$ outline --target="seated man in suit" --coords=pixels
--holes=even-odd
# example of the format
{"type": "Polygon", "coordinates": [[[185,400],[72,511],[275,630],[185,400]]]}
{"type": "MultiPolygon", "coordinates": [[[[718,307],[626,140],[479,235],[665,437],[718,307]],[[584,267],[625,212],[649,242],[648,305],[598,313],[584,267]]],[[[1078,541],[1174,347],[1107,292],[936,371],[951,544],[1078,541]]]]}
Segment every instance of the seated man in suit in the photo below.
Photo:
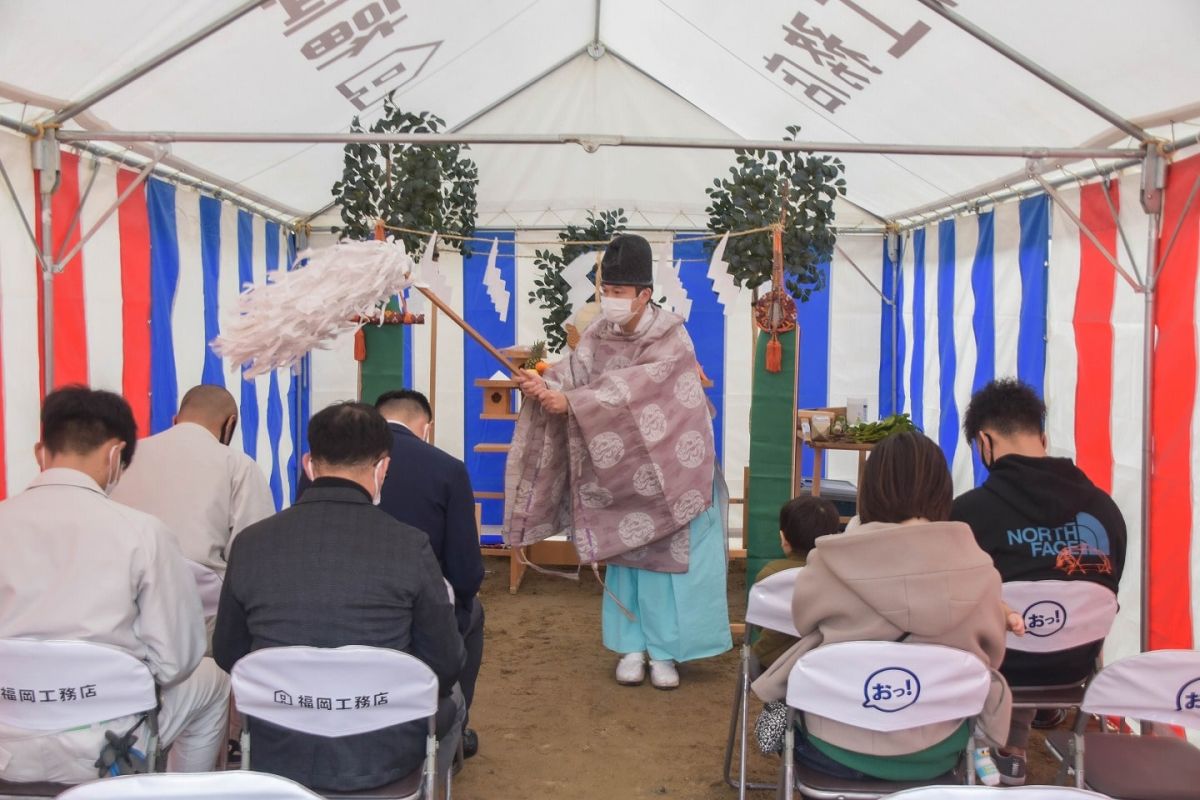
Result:
{"type": "MultiPolygon", "coordinates": [[[[484,618],[483,608],[477,596],[484,574],[476,523],[474,494],[467,468],[462,461],[426,442],[432,419],[432,410],[426,397],[418,391],[402,389],[388,392],[377,398],[376,407],[387,421],[392,437],[391,458],[383,488],[380,507],[398,520],[426,533],[443,575],[454,591],[456,620],[467,651],[467,661],[459,680],[469,712],[482,659],[484,618]]],[[[478,738],[474,730],[464,730],[464,755],[469,758],[478,751],[478,738]]]]}
{"type": "MultiPolygon", "coordinates": [[[[439,732],[455,732],[462,711],[461,700],[449,699],[464,662],[464,651],[451,604],[427,536],[376,508],[388,466],[391,435],[382,416],[372,406],[342,402],[314,414],[309,425],[310,452],[302,462],[313,483],[294,506],[247,528],[233,542],[219,608],[212,650],[217,663],[228,672],[243,655],[263,647],[302,645],[333,648],[351,644],[384,647],[408,653],[426,663],[438,677],[444,699],[439,714],[439,732]]],[[[398,780],[421,765],[424,754],[425,723],[417,721],[363,734],[328,738],[290,731],[250,718],[253,768],[282,775],[314,788],[345,791],[373,788],[398,780]]],[[[457,744],[449,742],[441,751],[451,755],[457,744]]]]}
{"type": "MultiPolygon", "coordinates": [[[[204,658],[205,632],[199,595],[174,536],[159,519],[115,502],[109,496],[138,451],[134,416],[127,402],[116,394],[70,385],[46,395],[41,414],[41,439],[34,450],[42,471],[24,491],[0,504],[0,534],[5,546],[0,562],[0,638],[83,641],[122,649],[144,662],[161,688],[160,740],[170,747],[170,771],[200,772],[214,769],[227,723],[229,680],[209,658],[204,658]]],[[[45,780],[72,783],[96,778],[106,730],[119,734],[132,729],[144,744],[146,729],[130,716],[45,736],[0,725],[0,778],[17,782],[45,780]]]]}

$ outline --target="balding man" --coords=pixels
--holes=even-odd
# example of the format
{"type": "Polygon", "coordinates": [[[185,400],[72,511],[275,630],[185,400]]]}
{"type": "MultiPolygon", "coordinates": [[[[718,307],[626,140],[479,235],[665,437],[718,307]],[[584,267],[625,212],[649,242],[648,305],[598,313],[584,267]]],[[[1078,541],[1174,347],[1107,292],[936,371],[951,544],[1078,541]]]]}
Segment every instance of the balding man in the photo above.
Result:
{"type": "Polygon", "coordinates": [[[185,557],[224,576],[230,542],[242,529],[275,513],[274,502],[266,478],[252,459],[229,446],[237,426],[238,410],[234,398],[223,386],[199,385],[186,392],[172,428],[138,442],[138,461],[129,469],[113,494],[113,499],[161,519],[175,536],[185,557]]]}

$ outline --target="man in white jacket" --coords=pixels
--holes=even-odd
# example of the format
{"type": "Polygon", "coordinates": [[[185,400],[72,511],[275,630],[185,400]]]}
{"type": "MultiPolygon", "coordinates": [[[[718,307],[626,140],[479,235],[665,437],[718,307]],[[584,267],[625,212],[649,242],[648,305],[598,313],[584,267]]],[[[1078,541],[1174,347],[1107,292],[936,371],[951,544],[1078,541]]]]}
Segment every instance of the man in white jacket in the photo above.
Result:
{"type": "Polygon", "coordinates": [[[242,452],[229,446],[235,432],[239,414],[234,398],[223,386],[201,385],[186,392],[172,427],[137,443],[138,459],[127,471],[112,495],[114,500],[157,517],[167,525],[185,557],[224,576],[228,550],[233,537],[248,526],[277,512],[266,479],[257,464],[242,452]]]}
{"type": "MultiPolygon", "coordinates": [[[[163,744],[171,744],[170,769],[178,771],[212,770],[224,739],[229,691],[228,678],[205,653],[205,630],[196,585],[170,532],[158,519],[115,502],[107,496],[134,456],[136,427],[129,405],[115,394],[70,386],[47,395],[42,411],[42,437],[34,450],[43,471],[23,493],[0,503],[0,532],[6,548],[0,563],[0,638],[77,640],[119,647],[145,662],[162,690],[160,727],[163,744]]],[[[7,780],[79,782],[97,776],[96,760],[104,743],[104,730],[123,732],[132,726],[131,718],[48,735],[0,726],[0,777],[7,780]]]]}

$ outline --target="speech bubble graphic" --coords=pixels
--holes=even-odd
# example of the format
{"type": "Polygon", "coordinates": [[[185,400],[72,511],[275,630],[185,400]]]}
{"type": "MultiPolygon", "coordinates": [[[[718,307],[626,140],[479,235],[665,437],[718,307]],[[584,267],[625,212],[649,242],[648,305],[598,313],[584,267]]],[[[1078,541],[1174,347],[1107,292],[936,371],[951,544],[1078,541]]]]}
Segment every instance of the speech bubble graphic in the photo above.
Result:
{"type": "Polygon", "coordinates": [[[920,682],[915,672],[902,667],[888,667],[873,672],[864,683],[863,692],[864,700],[863,707],[872,708],[887,713],[893,713],[913,705],[919,697],[921,689],[920,682]]]}
{"type": "Polygon", "coordinates": [[[1186,683],[1182,686],[1177,694],[1176,709],[1182,711],[1190,711],[1200,714],[1200,676],[1186,683]]]}
{"type": "Polygon", "coordinates": [[[1037,637],[1047,637],[1052,636],[1064,629],[1067,619],[1067,612],[1063,605],[1055,601],[1046,600],[1036,602],[1027,607],[1022,614],[1027,634],[1037,637]]]}

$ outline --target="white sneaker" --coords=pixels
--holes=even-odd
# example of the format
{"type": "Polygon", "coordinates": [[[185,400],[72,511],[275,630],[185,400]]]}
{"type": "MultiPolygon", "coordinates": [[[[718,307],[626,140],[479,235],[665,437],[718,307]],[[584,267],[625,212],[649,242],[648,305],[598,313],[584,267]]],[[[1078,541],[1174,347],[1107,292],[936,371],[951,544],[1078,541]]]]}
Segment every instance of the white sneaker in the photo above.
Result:
{"type": "Polygon", "coordinates": [[[645,653],[639,652],[626,654],[619,660],[616,670],[616,680],[620,685],[634,686],[642,684],[645,678],[645,653]]]}
{"type": "Polygon", "coordinates": [[[668,690],[679,688],[679,677],[674,660],[658,660],[650,659],[651,684],[657,689],[668,690]]]}

